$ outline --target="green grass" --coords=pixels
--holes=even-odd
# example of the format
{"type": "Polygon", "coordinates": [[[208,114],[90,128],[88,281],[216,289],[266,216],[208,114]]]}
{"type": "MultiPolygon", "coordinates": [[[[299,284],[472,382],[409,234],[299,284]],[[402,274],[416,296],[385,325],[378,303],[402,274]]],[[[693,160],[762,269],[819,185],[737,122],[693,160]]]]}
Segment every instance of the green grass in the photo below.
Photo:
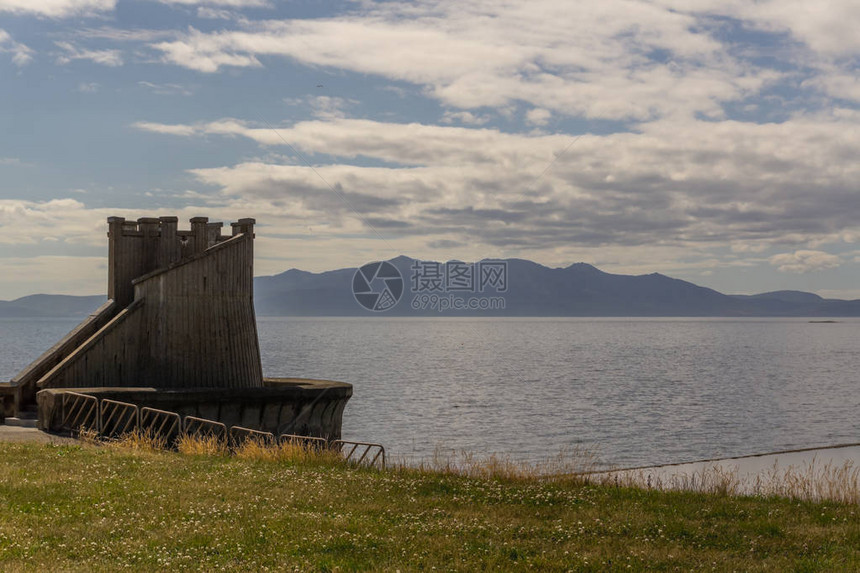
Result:
{"type": "Polygon", "coordinates": [[[691,570],[860,571],[860,520],[857,505],[681,492],[666,492],[584,484],[575,480],[501,479],[399,468],[382,472],[348,467],[332,461],[256,459],[252,456],[198,455],[105,447],[0,443],[0,571],[226,570],[231,571],[480,570],[685,571],[691,570]]]}

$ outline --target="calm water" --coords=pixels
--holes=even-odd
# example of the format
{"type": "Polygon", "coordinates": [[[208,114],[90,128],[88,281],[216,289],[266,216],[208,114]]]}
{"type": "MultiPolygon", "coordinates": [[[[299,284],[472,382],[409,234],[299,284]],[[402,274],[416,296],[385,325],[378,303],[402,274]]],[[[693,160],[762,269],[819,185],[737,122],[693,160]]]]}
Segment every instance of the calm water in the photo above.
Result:
{"type": "MultiPolygon", "coordinates": [[[[539,460],[575,445],[595,449],[605,464],[620,466],[655,464],[860,441],[860,351],[860,319],[848,319],[835,324],[813,324],[804,319],[539,319],[423,318],[362,319],[260,318],[259,323],[264,372],[272,376],[301,376],[342,380],[354,384],[354,395],[345,412],[344,434],[347,438],[381,442],[397,457],[428,458],[437,447],[482,453],[501,452],[522,460],[539,460]]],[[[0,320],[0,375],[7,379],[75,325],[76,321],[0,320]]]]}

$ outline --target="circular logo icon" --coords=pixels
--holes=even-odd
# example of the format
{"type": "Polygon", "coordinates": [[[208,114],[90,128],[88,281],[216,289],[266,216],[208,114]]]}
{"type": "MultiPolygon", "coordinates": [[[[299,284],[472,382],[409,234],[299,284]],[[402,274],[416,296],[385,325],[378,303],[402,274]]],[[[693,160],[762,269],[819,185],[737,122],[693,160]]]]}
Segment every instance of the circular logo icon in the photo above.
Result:
{"type": "Polygon", "coordinates": [[[352,288],[355,300],[366,309],[376,312],[386,311],[395,306],[402,296],[404,286],[401,272],[392,264],[383,260],[383,262],[374,262],[366,264],[357,269],[353,277],[352,288]]]}

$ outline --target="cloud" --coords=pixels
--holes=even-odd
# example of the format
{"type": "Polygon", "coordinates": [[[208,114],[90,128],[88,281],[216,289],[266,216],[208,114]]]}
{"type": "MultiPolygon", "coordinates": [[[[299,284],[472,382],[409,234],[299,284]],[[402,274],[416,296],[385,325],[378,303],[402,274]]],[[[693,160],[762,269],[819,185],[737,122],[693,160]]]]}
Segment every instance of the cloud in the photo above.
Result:
{"type": "Polygon", "coordinates": [[[193,126],[177,125],[170,125],[147,122],[135,122],[132,126],[140,130],[158,133],[182,136],[190,136],[198,132],[193,126]]]}
{"type": "Polygon", "coordinates": [[[526,114],[526,122],[531,125],[542,126],[546,125],[553,114],[545,109],[535,108],[530,110],[526,114]]]}
{"type": "Polygon", "coordinates": [[[71,243],[100,244],[103,233],[97,231],[96,222],[86,214],[85,204],[73,199],[59,199],[43,202],[38,202],[15,199],[0,200],[0,226],[5,230],[0,235],[0,244],[12,245],[29,244],[36,244],[47,238],[56,238],[71,243]]]}
{"type": "Polygon", "coordinates": [[[397,3],[363,5],[364,11],[332,19],[269,21],[246,24],[243,30],[204,32],[192,29],[174,40],[152,44],[164,61],[211,74],[225,67],[260,67],[259,56],[281,56],[314,66],[324,66],[378,75],[427,87],[427,93],[453,108],[504,107],[518,100],[561,114],[603,118],[643,120],[674,112],[720,114],[720,102],[740,99],[778,76],[776,72],[756,69],[734,59],[702,26],[697,16],[652,5],[618,0],[610,2],[587,2],[571,5],[549,1],[518,5],[475,2],[397,3]],[[658,52],[668,55],[656,60],[650,54],[658,52]]]}
{"type": "Polygon", "coordinates": [[[0,166],[19,166],[23,164],[19,158],[8,157],[0,157],[0,166]]]}
{"type": "MultiPolygon", "coordinates": [[[[349,3],[336,17],[254,21],[238,9],[254,3],[171,1],[187,16],[231,17],[200,23],[200,27],[157,30],[83,29],[62,53],[67,60],[90,53],[79,46],[114,48],[119,63],[126,54],[209,74],[267,67],[264,76],[275,77],[287,63],[313,67],[349,83],[359,74],[377,85],[342,95],[369,94],[364,102],[330,96],[304,97],[288,102],[303,106],[296,122],[201,113],[181,124],[150,115],[133,125],[141,131],[173,137],[244,140],[248,151],[235,161],[195,163],[177,188],[190,190],[183,200],[209,212],[263,214],[280,225],[304,229],[337,245],[350,245],[349,238],[380,234],[403,250],[448,246],[467,258],[468,253],[533,257],[546,262],[599,261],[616,270],[695,269],[750,264],[767,267],[773,253],[825,252],[835,243],[860,238],[858,180],[860,176],[860,115],[858,111],[856,13],[852,3],[832,0],[805,7],[789,0],[790,11],[773,1],[664,0],[503,3],[483,0],[349,3]],[[412,98],[374,115],[373,95],[384,89],[412,98]],[[313,169],[297,160],[289,145],[313,162],[313,169]],[[393,120],[418,116],[440,125],[393,120]],[[421,107],[422,116],[407,115],[412,105],[421,107]]],[[[156,75],[137,85],[158,94],[187,93],[180,84],[159,83],[156,75]]],[[[262,74],[245,73],[252,86],[262,74]]],[[[802,263],[781,260],[774,268],[802,263]]]]}
{"type": "Polygon", "coordinates": [[[716,253],[724,262],[782,246],[801,247],[843,240],[860,232],[854,213],[860,210],[860,196],[855,192],[860,166],[850,160],[860,152],[860,122],[836,118],[798,118],[777,125],[734,122],[656,122],[643,125],[639,133],[588,134],[577,139],[560,135],[503,133],[499,130],[381,122],[344,118],[310,121],[271,128],[232,118],[190,125],[140,122],[134,126],[147,131],[191,137],[242,137],[267,147],[289,145],[309,155],[322,154],[334,157],[335,164],[307,166],[248,161],[231,166],[190,170],[201,183],[218,188],[222,202],[250,205],[261,212],[294,215],[317,226],[326,220],[352,233],[385,228],[385,236],[443,238],[498,249],[552,250],[560,247],[652,249],[662,245],[716,253]],[[391,167],[361,166],[360,157],[383,161],[391,167]]]}
{"type": "Polygon", "coordinates": [[[91,50],[79,49],[70,42],[58,41],[54,44],[64,51],[57,56],[56,63],[59,65],[65,65],[75,60],[89,60],[95,63],[111,67],[116,67],[124,65],[120,50],[113,49],[99,50],[91,50]]]}
{"type": "Polygon", "coordinates": [[[12,53],[12,61],[16,66],[21,67],[25,66],[31,62],[33,58],[34,51],[24,44],[14,41],[11,35],[3,29],[0,29],[0,53],[12,53]]]}
{"type": "Polygon", "coordinates": [[[776,255],[769,259],[770,264],[778,268],[780,272],[801,273],[824,270],[835,268],[841,265],[842,260],[839,256],[820,251],[804,250],[799,250],[792,253],[788,253],[776,255]]]}
{"type": "Polygon", "coordinates": [[[7,12],[22,15],[33,15],[54,18],[62,18],[74,16],[85,16],[94,15],[102,12],[111,11],[115,8],[116,0],[0,0],[0,12],[7,12]]]}
{"type": "Polygon", "coordinates": [[[229,10],[200,6],[197,10],[197,17],[202,19],[225,20],[236,20],[239,16],[237,13],[229,10]]]}
{"type": "Polygon", "coordinates": [[[346,117],[345,110],[360,103],[353,99],[330,96],[316,96],[308,98],[308,102],[313,111],[314,116],[321,119],[334,119],[346,117]]]}
{"type": "Polygon", "coordinates": [[[123,29],[114,27],[105,26],[97,28],[83,28],[77,32],[76,36],[82,38],[89,40],[93,40],[97,39],[128,43],[139,42],[155,42],[166,39],[176,37],[179,32],[169,29],[147,29],[143,28],[127,29],[123,29]]]}
{"type": "Polygon", "coordinates": [[[490,121],[490,117],[483,115],[476,115],[467,111],[456,112],[446,111],[443,116],[441,121],[446,124],[459,123],[466,125],[483,125],[490,121]]]}
{"type": "MultiPolygon", "coordinates": [[[[239,22],[238,28],[203,32],[192,28],[165,41],[150,44],[162,61],[211,74],[228,67],[262,67],[265,60],[280,57],[309,66],[324,67],[375,75],[414,85],[449,108],[470,111],[482,108],[506,109],[521,102],[556,115],[639,122],[670,116],[725,118],[727,104],[743,104],[747,110],[780,86],[822,91],[830,97],[856,99],[856,60],[860,47],[855,31],[860,25],[860,9],[854,0],[832,0],[811,6],[801,0],[755,2],[703,0],[694,3],[665,0],[634,2],[627,0],[587,0],[574,5],[553,0],[536,0],[528,5],[471,0],[431,2],[355,3],[352,12],[331,18],[239,22]]],[[[533,124],[540,125],[541,117],[532,113],[533,124]]]]}
{"type": "Polygon", "coordinates": [[[803,0],[768,0],[761,2],[731,2],[725,11],[754,23],[762,29],[787,32],[817,52],[838,57],[853,54],[860,50],[860,40],[856,31],[860,25],[860,5],[852,0],[827,0],[811,5],[803,0]]]}
{"type": "Polygon", "coordinates": [[[829,74],[812,78],[802,83],[805,86],[815,88],[832,97],[838,99],[848,100],[856,103],[860,103],[860,81],[856,73],[852,74],[842,73],[836,69],[832,69],[829,74]]]}
{"type": "Polygon", "coordinates": [[[138,85],[147,88],[157,95],[177,95],[190,96],[193,92],[182,85],[170,83],[161,84],[144,81],[137,81],[138,85]]]}
{"type": "Polygon", "coordinates": [[[208,73],[215,73],[223,66],[244,67],[263,67],[256,56],[226,47],[219,42],[192,28],[181,40],[154,43],[152,47],[164,53],[163,60],[171,62],[195,70],[208,73]]]}
{"type": "Polygon", "coordinates": [[[93,82],[87,83],[79,83],[77,87],[77,91],[84,93],[95,93],[100,89],[100,84],[93,82]]]}

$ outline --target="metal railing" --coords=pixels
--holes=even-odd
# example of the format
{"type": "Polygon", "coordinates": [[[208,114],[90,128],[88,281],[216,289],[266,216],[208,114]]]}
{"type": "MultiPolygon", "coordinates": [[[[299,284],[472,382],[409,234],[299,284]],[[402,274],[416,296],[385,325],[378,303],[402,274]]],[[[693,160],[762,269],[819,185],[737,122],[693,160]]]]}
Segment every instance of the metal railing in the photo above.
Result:
{"type": "Polygon", "coordinates": [[[278,438],[278,443],[281,445],[287,445],[299,447],[309,450],[321,452],[329,447],[329,442],[325,438],[288,434],[280,434],[278,438]]]}
{"type": "Polygon", "coordinates": [[[187,436],[192,436],[200,438],[213,438],[226,441],[228,437],[228,433],[226,425],[220,422],[192,416],[185,416],[183,423],[183,433],[187,436]]]}
{"type": "Polygon", "coordinates": [[[173,445],[182,433],[182,419],[178,413],[148,407],[144,407],[140,409],[139,427],[141,431],[149,434],[155,437],[163,438],[167,446],[173,445]]]}
{"type": "Polygon", "coordinates": [[[139,409],[137,405],[130,403],[107,399],[102,399],[100,405],[100,424],[99,431],[102,436],[109,438],[115,438],[139,428],[139,409]]]}
{"type": "Polygon", "coordinates": [[[75,392],[64,392],[61,396],[61,429],[73,433],[78,433],[84,428],[94,430],[98,432],[100,428],[99,421],[99,404],[97,399],[92,396],[75,392]]]}
{"type": "Polygon", "coordinates": [[[386,463],[385,448],[380,444],[365,442],[357,442],[345,440],[335,440],[331,442],[331,448],[341,453],[346,461],[358,465],[366,465],[369,467],[373,467],[377,466],[384,470],[386,463]]]}
{"type": "Polygon", "coordinates": [[[274,445],[276,442],[274,433],[261,431],[239,426],[232,426],[230,429],[230,436],[233,447],[238,447],[249,441],[253,441],[265,445],[274,445]]]}
{"type": "Polygon", "coordinates": [[[325,438],[282,433],[276,437],[273,433],[240,426],[232,426],[228,429],[224,423],[193,416],[181,417],[178,413],[147,407],[139,408],[134,404],[105,398],[100,401],[95,396],[68,391],[61,394],[61,429],[75,434],[87,427],[108,438],[115,438],[135,430],[150,433],[154,436],[163,437],[166,445],[172,446],[182,435],[201,438],[222,440],[236,447],[250,440],[254,440],[266,445],[292,445],[319,452],[326,450],[339,452],[348,463],[384,469],[386,465],[386,452],[382,444],[344,440],[329,440],[325,438]]]}

